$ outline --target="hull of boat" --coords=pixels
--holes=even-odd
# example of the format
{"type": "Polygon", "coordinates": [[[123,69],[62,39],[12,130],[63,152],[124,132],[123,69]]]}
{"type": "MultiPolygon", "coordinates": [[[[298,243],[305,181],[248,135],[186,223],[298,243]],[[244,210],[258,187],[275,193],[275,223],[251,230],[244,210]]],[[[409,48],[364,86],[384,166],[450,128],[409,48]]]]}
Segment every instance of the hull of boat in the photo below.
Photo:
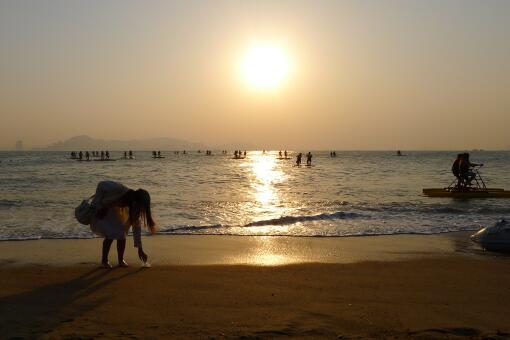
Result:
{"type": "Polygon", "coordinates": [[[510,224],[507,220],[502,220],[491,226],[483,228],[474,234],[470,237],[472,241],[480,245],[483,249],[491,251],[508,252],[510,251],[510,224]]]}
{"type": "Polygon", "coordinates": [[[423,194],[430,197],[438,197],[461,198],[510,198],[510,191],[502,189],[496,188],[488,188],[485,190],[463,192],[455,191],[450,191],[444,188],[431,188],[427,189],[423,189],[423,194]]]}

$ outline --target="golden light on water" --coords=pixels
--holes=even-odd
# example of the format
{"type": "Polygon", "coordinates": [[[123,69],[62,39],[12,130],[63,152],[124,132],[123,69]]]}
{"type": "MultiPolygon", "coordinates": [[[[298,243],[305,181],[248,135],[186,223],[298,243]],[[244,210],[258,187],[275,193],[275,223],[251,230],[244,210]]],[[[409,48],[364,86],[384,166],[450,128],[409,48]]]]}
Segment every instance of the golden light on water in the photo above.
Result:
{"type": "Polygon", "coordinates": [[[259,153],[254,156],[251,166],[253,172],[255,176],[255,179],[252,184],[255,189],[255,194],[256,200],[262,204],[270,206],[269,203],[277,203],[278,199],[278,196],[274,187],[274,184],[282,181],[283,177],[283,171],[275,169],[276,166],[274,157],[259,153]]]}
{"type": "MultiPolygon", "coordinates": [[[[250,214],[253,218],[252,222],[271,219],[277,219],[288,214],[288,209],[284,203],[285,196],[283,188],[288,179],[288,175],[285,171],[285,164],[277,159],[277,153],[273,151],[271,152],[253,151],[248,154],[244,162],[240,163],[240,167],[246,167],[248,172],[250,187],[247,193],[248,196],[247,201],[256,203],[249,206],[250,214]]],[[[300,257],[289,253],[285,243],[277,242],[272,236],[261,236],[256,238],[254,247],[244,252],[242,259],[236,259],[236,261],[258,265],[268,266],[281,265],[303,261],[300,257]]],[[[284,233],[288,227],[287,225],[271,225],[270,223],[259,226],[250,226],[250,230],[255,234],[266,235],[284,233]]]]}
{"type": "MultiPolygon", "coordinates": [[[[286,214],[287,210],[282,202],[282,191],[277,187],[287,180],[287,176],[276,159],[276,154],[272,152],[264,153],[260,150],[249,154],[246,162],[241,165],[249,168],[250,180],[250,189],[247,194],[251,197],[247,200],[256,202],[251,211],[254,221],[278,218],[286,214]]],[[[253,226],[261,233],[266,233],[276,228],[281,231],[284,226],[277,226],[266,225],[262,226],[253,226]]]]}
{"type": "Polygon", "coordinates": [[[251,183],[251,187],[254,189],[252,193],[258,203],[259,202],[266,210],[278,212],[277,208],[280,202],[280,197],[277,189],[275,185],[280,183],[285,179],[285,175],[282,170],[277,168],[277,164],[275,159],[275,155],[271,154],[265,154],[261,152],[256,152],[251,158],[251,162],[249,163],[253,176],[251,183]]]}

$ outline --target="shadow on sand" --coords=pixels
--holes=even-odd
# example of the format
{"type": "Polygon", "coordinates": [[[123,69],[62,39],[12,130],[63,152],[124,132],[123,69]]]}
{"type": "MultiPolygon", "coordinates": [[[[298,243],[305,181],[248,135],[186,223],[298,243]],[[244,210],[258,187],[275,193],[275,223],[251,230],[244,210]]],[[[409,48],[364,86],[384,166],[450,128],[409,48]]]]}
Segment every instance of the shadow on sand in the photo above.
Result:
{"type": "Polygon", "coordinates": [[[95,268],[72,280],[65,282],[44,286],[31,291],[7,296],[0,298],[0,315],[5,316],[0,320],[1,338],[38,338],[50,332],[62,323],[71,322],[77,317],[97,307],[107,300],[107,297],[99,297],[92,300],[85,298],[107,286],[126,277],[136,274],[141,270],[129,271],[118,276],[118,270],[107,270],[95,268]],[[106,278],[114,275],[115,277],[106,278]]]}

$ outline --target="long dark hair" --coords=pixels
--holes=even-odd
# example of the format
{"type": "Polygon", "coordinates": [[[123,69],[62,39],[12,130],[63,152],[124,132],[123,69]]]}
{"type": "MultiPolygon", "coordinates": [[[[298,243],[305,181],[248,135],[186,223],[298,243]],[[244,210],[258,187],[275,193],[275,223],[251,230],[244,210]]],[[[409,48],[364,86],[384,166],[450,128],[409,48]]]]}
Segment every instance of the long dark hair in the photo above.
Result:
{"type": "Polygon", "coordinates": [[[121,200],[123,204],[129,208],[129,219],[132,226],[140,220],[142,220],[144,225],[149,229],[151,233],[156,233],[156,224],[152,216],[151,209],[151,200],[150,195],[147,191],[143,189],[133,190],[129,189],[123,196],[121,200]]]}

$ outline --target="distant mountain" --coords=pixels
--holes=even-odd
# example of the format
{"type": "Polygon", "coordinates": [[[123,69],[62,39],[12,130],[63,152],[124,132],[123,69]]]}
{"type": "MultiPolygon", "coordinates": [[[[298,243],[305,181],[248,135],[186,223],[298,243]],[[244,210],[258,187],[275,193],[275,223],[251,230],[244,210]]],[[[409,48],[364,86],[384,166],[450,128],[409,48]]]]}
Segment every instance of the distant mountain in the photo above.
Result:
{"type": "Polygon", "coordinates": [[[97,139],[85,135],[72,137],[64,141],[60,141],[40,149],[47,150],[75,151],[82,150],[108,150],[112,151],[135,150],[181,150],[202,149],[206,148],[203,144],[199,143],[190,142],[173,138],[156,138],[137,140],[109,140],[97,139]]]}

